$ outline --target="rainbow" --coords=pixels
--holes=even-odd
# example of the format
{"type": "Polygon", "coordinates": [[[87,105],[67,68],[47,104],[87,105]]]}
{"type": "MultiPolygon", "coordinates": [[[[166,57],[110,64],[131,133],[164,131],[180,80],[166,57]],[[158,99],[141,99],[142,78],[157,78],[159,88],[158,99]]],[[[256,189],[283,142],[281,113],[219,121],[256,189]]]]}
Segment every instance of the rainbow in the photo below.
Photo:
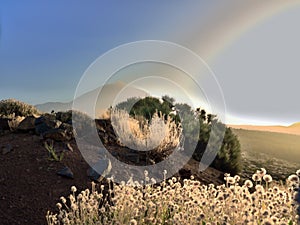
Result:
{"type": "Polygon", "coordinates": [[[266,21],[276,15],[300,6],[300,0],[288,0],[284,1],[276,0],[265,1],[257,0],[249,0],[247,1],[234,1],[230,5],[227,0],[220,4],[218,11],[214,11],[213,15],[212,15],[207,18],[207,22],[204,29],[195,30],[191,30],[191,28],[195,29],[195,27],[191,26],[187,36],[189,37],[189,43],[192,42],[193,50],[195,51],[208,62],[212,62],[214,58],[238,39],[245,33],[254,27],[266,21]],[[232,10],[224,10],[224,8],[229,8],[232,10]]]}

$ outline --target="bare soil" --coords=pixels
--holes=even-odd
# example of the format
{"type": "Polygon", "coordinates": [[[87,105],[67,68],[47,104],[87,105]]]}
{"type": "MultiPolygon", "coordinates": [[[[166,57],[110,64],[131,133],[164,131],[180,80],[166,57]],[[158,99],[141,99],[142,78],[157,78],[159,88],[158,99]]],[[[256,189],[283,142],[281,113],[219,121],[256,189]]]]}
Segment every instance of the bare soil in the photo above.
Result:
{"type": "MultiPolygon", "coordinates": [[[[91,182],[87,175],[87,170],[89,166],[82,157],[73,139],[70,143],[74,151],[65,151],[63,160],[59,162],[49,160],[49,154],[44,147],[43,142],[38,136],[26,133],[10,133],[0,137],[0,225],[13,224],[28,224],[32,225],[37,224],[46,224],[45,217],[48,211],[57,212],[56,204],[61,196],[68,196],[70,193],[70,187],[75,185],[79,191],[83,190],[87,188],[91,188],[91,182]],[[74,172],[74,179],[65,178],[57,175],[57,171],[65,167],[66,165],[74,172]],[[2,151],[7,145],[11,145],[13,150],[3,155],[2,151]]],[[[204,183],[213,183],[218,184],[222,183],[222,173],[216,170],[209,168],[201,174],[197,173],[198,163],[192,160],[185,168],[195,175],[195,177],[204,183]]],[[[64,148],[64,143],[55,143],[55,149],[62,152],[64,148]]]]}

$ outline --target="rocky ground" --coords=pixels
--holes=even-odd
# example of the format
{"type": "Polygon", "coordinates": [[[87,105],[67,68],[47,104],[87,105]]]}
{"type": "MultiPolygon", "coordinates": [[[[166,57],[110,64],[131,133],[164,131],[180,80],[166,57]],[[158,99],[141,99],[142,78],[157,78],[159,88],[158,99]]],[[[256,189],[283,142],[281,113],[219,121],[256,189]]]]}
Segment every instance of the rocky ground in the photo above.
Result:
{"type": "MultiPolygon", "coordinates": [[[[2,120],[0,124],[0,192],[0,224],[46,224],[45,216],[48,210],[55,212],[57,210],[55,206],[61,196],[67,196],[70,192],[70,187],[75,185],[79,191],[91,187],[91,180],[98,178],[90,177],[90,167],[83,158],[77,147],[68,122],[68,118],[64,118],[60,115],[54,119],[53,116],[41,118],[36,118],[32,117],[20,123],[14,132],[9,131],[11,123],[2,120]],[[51,145],[52,141],[54,149],[58,156],[62,153],[64,154],[61,161],[55,161],[51,155],[45,147],[45,141],[51,145]]],[[[192,160],[176,175],[185,178],[193,174],[195,178],[204,183],[212,183],[219,184],[223,182],[223,174],[216,170],[209,168],[200,174],[198,171],[198,163],[192,160]]],[[[115,154],[124,161],[129,160],[126,157],[128,150],[117,145],[111,132],[106,130],[112,130],[106,122],[101,121],[97,126],[99,129],[99,135],[115,154]]]]}

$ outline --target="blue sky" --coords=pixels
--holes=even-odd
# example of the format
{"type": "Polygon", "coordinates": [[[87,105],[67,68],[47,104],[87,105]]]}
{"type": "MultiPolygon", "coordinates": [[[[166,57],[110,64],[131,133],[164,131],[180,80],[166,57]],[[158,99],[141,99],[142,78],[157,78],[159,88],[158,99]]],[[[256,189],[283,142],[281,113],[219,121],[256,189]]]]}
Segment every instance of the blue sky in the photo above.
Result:
{"type": "Polygon", "coordinates": [[[187,14],[191,12],[192,7],[185,3],[179,1],[175,4],[168,1],[151,1],[151,4],[144,4],[139,1],[92,1],[86,3],[69,0],[65,1],[26,1],[22,2],[12,1],[1,1],[1,23],[0,76],[1,80],[0,87],[0,98],[6,98],[13,97],[31,103],[39,103],[47,101],[64,101],[72,99],[76,85],[86,68],[99,56],[110,49],[124,43],[146,39],[159,39],[168,40],[173,31],[177,31],[178,23],[184,20],[187,14]]]}
{"type": "Polygon", "coordinates": [[[287,124],[300,121],[300,106],[297,102],[299,94],[300,71],[298,62],[300,49],[300,33],[298,28],[300,19],[300,1],[294,0],[286,2],[250,0],[240,1],[231,0],[225,1],[216,0],[208,1],[141,1],[137,0],[123,1],[73,1],[69,0],[37,1],[0,1],[0,22],[1,26],[0,49],[0,99],[15,98],[33,104],[51,101],[68,101],[72,99],[77,85],[84,72],[92,62],[107,51],[125,43],[142,40],[161,40],[174,42],[189,48],[201,56],[209,65],[215,73],[223,90],[230,123],[287,124]]]}

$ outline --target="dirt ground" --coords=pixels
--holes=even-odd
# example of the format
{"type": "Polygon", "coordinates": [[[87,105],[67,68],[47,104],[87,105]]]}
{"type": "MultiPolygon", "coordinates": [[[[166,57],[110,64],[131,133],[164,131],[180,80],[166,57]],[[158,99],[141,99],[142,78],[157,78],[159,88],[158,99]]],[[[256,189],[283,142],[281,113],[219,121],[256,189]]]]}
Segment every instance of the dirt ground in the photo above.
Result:
{"type": "MultiPolygon", "coordinates": [[[[91,186],[90,181],[86,173],[88,166],[78,151],[70,152],[66,152],[62,162],[49,161],[48,157],[48,153],[38,136],[27,134],[11,134],[0,137],[0,147],[10,144],[14,150],[4,155],[0,151],[0,224],[46,224],[45,216],[48,210],[56,210],[55,206],[61,196],[67,196],[70,192],[70,188],[73,184],[80,190],[91,186]],[[55,173],[65,166],[67,166],[74,172],[74,179],[62,178],[55,173]]],[[[75,147],[75,142],[70,144],[75,147]]]]}
{"type": "MultiPolygon", "coordinates": [[[[43,142],[38,136],[26,133],[10,133],[0,137],[0,225],[13,224],[27,224],[34,225],[46,224],[45,216],[48,210],[55,212],[57,211],[56,204],[61,196],[68,196],[70,193],[70,187],[75,185],[79,191],[83,190],[87,188],[91,188],[91,182],[87,175],[88,165],[82,157],[78,149],[74,140],[70,142],[74,152],[66,151],[63,160],[59,162],[49,160],[49,155],[47,151],[44,147],[43,142]],[[57,171],[65,167],[66,165],[74,172],[74,179],[65,178],[57,175],[57,171]],[[4,155],[2,150],[8,145],[12,146],[12,150],[4,155]]],[[[216,170],[210,168],[200,174],[197,174],[198,165],[195,161],[191,161],[190,165],[187,166],[197,178],[205,183],[220,183],[222,179],[222,173],[216,170]]],[[[63,143],[55,143],[55,149],[58,150],[65,148],[63,143]]]]}

